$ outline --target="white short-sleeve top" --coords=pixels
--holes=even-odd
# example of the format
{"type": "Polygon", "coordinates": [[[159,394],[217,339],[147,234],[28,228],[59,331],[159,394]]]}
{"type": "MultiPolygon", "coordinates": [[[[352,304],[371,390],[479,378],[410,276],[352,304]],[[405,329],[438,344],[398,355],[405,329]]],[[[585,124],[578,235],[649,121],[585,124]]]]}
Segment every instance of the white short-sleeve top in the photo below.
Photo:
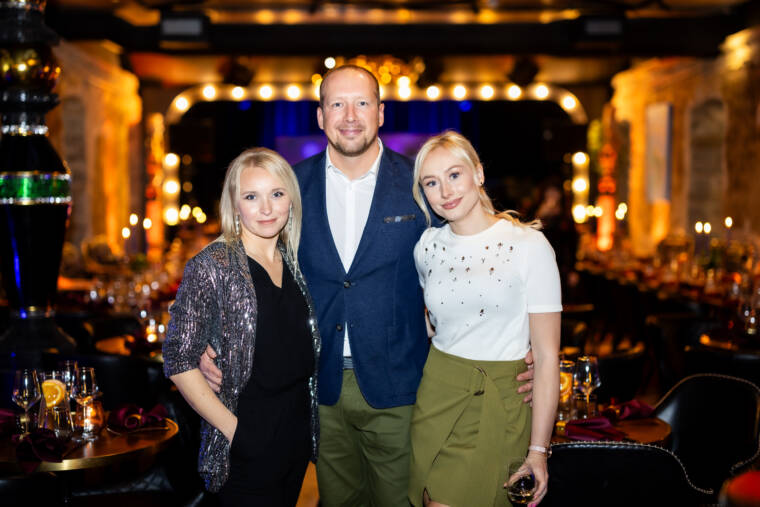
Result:
{"type": "Polygon", "coordinates": [[[464,236],[453,233],[449,225],[427,229],[414,248],[414,257],[431,323],[435,327],[434,346],[444,352],[469,359],[506,361],[524,358],[530,348],[528,313],[558,312],[562,310],[560,280],[553,248],[540,231],[501,219],[485,230],[473,235],[464,236]]]}

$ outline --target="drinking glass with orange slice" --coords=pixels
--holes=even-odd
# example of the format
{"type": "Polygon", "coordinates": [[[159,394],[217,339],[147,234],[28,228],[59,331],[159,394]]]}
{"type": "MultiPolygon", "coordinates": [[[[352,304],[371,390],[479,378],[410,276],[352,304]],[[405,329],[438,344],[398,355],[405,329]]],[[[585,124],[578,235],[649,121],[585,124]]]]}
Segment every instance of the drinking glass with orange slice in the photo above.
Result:
{"type": "Polygon", "coordinates": [[[557,417],[560,420],[567,420],[572,418],[572,400],[573,376],[575,365],[574,361],[566,360],[560,360],[560,386],[559,403],[557,417]]]}
{"type": "Polygon", "coordinates": [[[41,402],[38,423],[38,427],[53,430],[57,437],[68,438],[72,435],[73,429],[68,398],[68,393],[62,372],[58,371],[49,371],[40,374],[40,383],[42,394],[42,404],[41,402]]]}

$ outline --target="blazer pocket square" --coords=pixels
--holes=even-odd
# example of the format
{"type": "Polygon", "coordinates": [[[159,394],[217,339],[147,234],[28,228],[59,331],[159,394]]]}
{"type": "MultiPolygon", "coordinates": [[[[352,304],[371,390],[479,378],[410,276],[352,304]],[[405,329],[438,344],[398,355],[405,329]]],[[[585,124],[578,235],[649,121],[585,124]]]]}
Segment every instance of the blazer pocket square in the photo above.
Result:
{"type": "Polygon", "coordinates": [[[408,214],[406,215],[388,216],[384,218],[384,223],[397,223],[415,220],[416,216],[413,214],[408,214]]]}

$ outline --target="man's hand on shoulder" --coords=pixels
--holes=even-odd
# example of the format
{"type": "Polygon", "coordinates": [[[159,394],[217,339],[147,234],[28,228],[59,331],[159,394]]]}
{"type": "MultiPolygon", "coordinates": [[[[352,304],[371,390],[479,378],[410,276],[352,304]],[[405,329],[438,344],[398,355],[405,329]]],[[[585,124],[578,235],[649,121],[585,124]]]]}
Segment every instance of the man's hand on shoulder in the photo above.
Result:
{"type": "Polygon", "coordinates": [[[525,358],[525,360],[528,369],[524,372],[517,375],[517,380],[524,383],[517,390],[518,393],[527,393],[523,399],[523,402],[532,404],[534,370],[533,367],[533,357],[532,350],[529,350],[525,358]]]}
{"type": "Polygon", "coordinates": [[[214,392],[220,392],[222,380],[222,373],[213,360],[217,357],[217,354],[209,344],[200,358],[199,364],[199,368],[208,384],[214,392]]]}

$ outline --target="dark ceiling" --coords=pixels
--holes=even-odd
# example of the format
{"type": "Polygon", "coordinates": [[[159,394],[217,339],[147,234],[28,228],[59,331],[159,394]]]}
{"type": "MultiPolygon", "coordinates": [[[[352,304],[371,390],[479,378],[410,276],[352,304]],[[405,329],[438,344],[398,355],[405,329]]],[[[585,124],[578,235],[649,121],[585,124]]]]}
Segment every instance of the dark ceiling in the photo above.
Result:
{"type": "Polygon", "coordinates": [[[294,0],[278,3],[256,0],[137,0],[54,0],[49,2],[46,14],[48,24],[68,41],[110,39],[128,52],[159,52],[177,54],[303,55],[347,54],[448,55],[481,54],[540,54],[560,56],[659,56],[670,55],[715,56],[725,37],[752,24],[757,20],[758,2],[741,2],[726,0],[682,0],[628,1],[600,0],[580,2],[561,0],[477,0],[470,2],[421,0],[407,1],[349,1],[294,0]]]}

